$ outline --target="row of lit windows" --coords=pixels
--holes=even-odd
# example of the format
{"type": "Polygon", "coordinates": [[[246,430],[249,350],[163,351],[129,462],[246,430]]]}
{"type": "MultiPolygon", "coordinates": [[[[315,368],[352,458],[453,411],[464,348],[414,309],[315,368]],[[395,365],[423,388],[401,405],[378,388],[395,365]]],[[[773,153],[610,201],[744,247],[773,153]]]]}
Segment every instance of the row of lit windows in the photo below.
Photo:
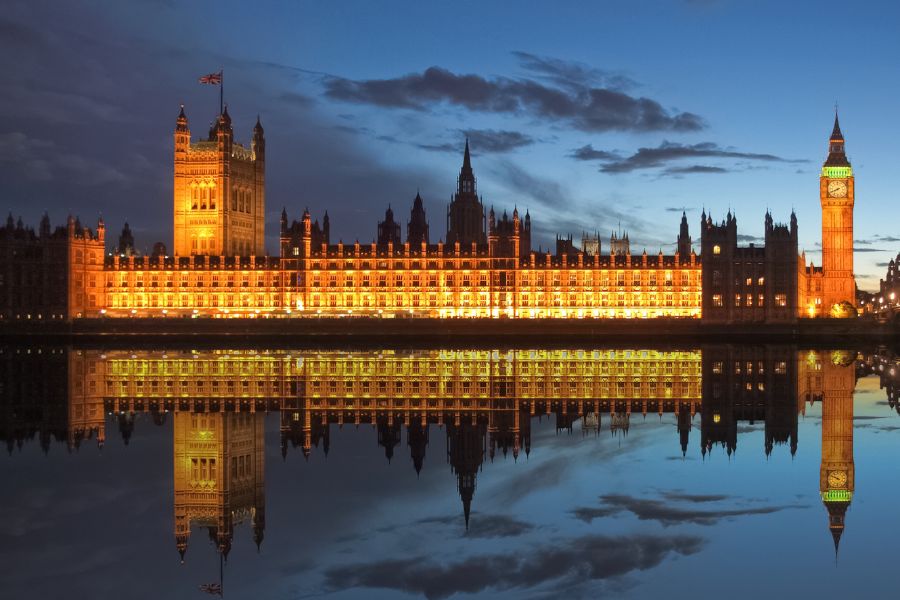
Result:
{"type": "MultiPolygon", "coordinates": [[[[752,374],[763,375],[765,371],[764,361],[734,361],[733,365],[734,369],[734,374],[739,375],[743,374],[748,375],[754,375],[752,374]]],[[[787,370],[787,365],[786,361],[776,361],[774,367],[775,374],[782,375],[786,374],[787,370]]],[[[712,372],[715,374],[722,374],[724,367],[724,361],[714,361],[712,364],[712,372]]]]}
{"type": "MultiPolygon", "coordinates": [[[[739,294],[735,294],[734,299],[734,307],[740,307],[744,306],[749,307],[754,307],[754,295],[749,293],[745,295],[739,294]]],[[[774,295],[775,301],[775,305],[779,307],[787,307],[787,296],[783,293],[779,293],[774,295]]],[[[715,307],[724,307],[723,294],[716,293],[712,295],[712,305],[715,307]]],[[[764,294],[759,294],[755,296],[756,300],[756,307],[764,307],[765,298],[764,294]]]]}

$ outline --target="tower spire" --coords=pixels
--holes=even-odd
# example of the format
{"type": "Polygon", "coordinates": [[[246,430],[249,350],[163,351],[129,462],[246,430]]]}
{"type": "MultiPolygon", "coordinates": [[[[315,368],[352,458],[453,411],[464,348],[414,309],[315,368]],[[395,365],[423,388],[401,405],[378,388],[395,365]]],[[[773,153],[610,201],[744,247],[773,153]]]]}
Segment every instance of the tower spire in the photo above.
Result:
{"type": "Polygon", "coordinates": [[[830,138],[832,141],[837,140],[844,140],[840,127],[839,122],[839,118],[837,105],[835,105],[835,114],[834,125],[832,133],[830,138]]]}

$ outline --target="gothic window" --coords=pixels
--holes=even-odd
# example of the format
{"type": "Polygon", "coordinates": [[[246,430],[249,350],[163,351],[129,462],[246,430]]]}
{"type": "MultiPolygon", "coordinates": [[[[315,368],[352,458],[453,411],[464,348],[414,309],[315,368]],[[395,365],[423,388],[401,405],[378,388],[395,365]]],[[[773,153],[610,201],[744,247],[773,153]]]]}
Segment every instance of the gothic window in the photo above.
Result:
{"type": "Polygon", "coordinates": [[[719,245],[714,245],[713,248],[713,253],[714,255],[718,255],[721,253],[721,249],[719,245]]]}

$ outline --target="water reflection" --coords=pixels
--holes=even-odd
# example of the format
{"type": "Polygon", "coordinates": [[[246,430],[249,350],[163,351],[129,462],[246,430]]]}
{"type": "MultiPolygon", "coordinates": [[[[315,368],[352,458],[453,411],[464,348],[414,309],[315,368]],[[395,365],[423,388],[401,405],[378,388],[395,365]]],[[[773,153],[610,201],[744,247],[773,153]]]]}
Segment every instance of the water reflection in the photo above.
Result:
{"type": "Polygon", "coordinates": [[[148,413],[157,426],[173,421],[174,543],[183,561],[197,531],[204,529],[223,559],[232,547],[235,527],[243,524],[259,549],[265,535],[265,413],[278,414],[282,456],[330,452],[333,427],[374,426],[379,450],[389,461],[406,451],[416,472],[421,472],[428,452],[444,452],[457,484],[463,522],[468,528],[479,478],[491,476],[482,467],[500,455],[518,459],[532,451],[532,426],[537,419],[552,418],[558,433],[627,436],[634,420],[673,415],[672,445],[685,457],[693,439],[704,458],[711,452],[736,453],[741,423],[764,423],[764,455],[782,447],[793,456],[799,450],[798,419],[814,403],[821,403],[822,449],[818,490],[827,513],[827,523],[837,552],[855,490],[853,392],[858,376],[875,373],[886,390],[889,407],[899,412],[897,359],[893,354],[826,350],[799,350],[794,347],[717,345],[683,350],[636,349],[392,350],[119,350],[8,347],[3,350],[1,433],[10,453],[35,437],[46,452],[55,438],[72,450],[94,443],[102,449],[112,425],[127,445],[141,413],[148,413]]]}

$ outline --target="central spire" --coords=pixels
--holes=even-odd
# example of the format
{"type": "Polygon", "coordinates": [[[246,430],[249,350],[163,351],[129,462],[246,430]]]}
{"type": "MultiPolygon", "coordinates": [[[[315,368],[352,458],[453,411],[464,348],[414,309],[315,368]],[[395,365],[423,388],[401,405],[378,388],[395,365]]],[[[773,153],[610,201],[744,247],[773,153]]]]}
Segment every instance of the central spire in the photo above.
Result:
{"type": "Polygon", "coordinates": [[[463,163],[460,172],[458,183],[458,194],[475,194],[476,190],[476,182],[471,164],[469,144],[467,138],[466,140],[463,163]]]}
{"type": "Polygon", "coordinates": [[[471,172],[471,167],[470,152],[468,138],[466,138],[465,146],[463,168],[462,166],[463,171],[467,171],[471,172]]]}

